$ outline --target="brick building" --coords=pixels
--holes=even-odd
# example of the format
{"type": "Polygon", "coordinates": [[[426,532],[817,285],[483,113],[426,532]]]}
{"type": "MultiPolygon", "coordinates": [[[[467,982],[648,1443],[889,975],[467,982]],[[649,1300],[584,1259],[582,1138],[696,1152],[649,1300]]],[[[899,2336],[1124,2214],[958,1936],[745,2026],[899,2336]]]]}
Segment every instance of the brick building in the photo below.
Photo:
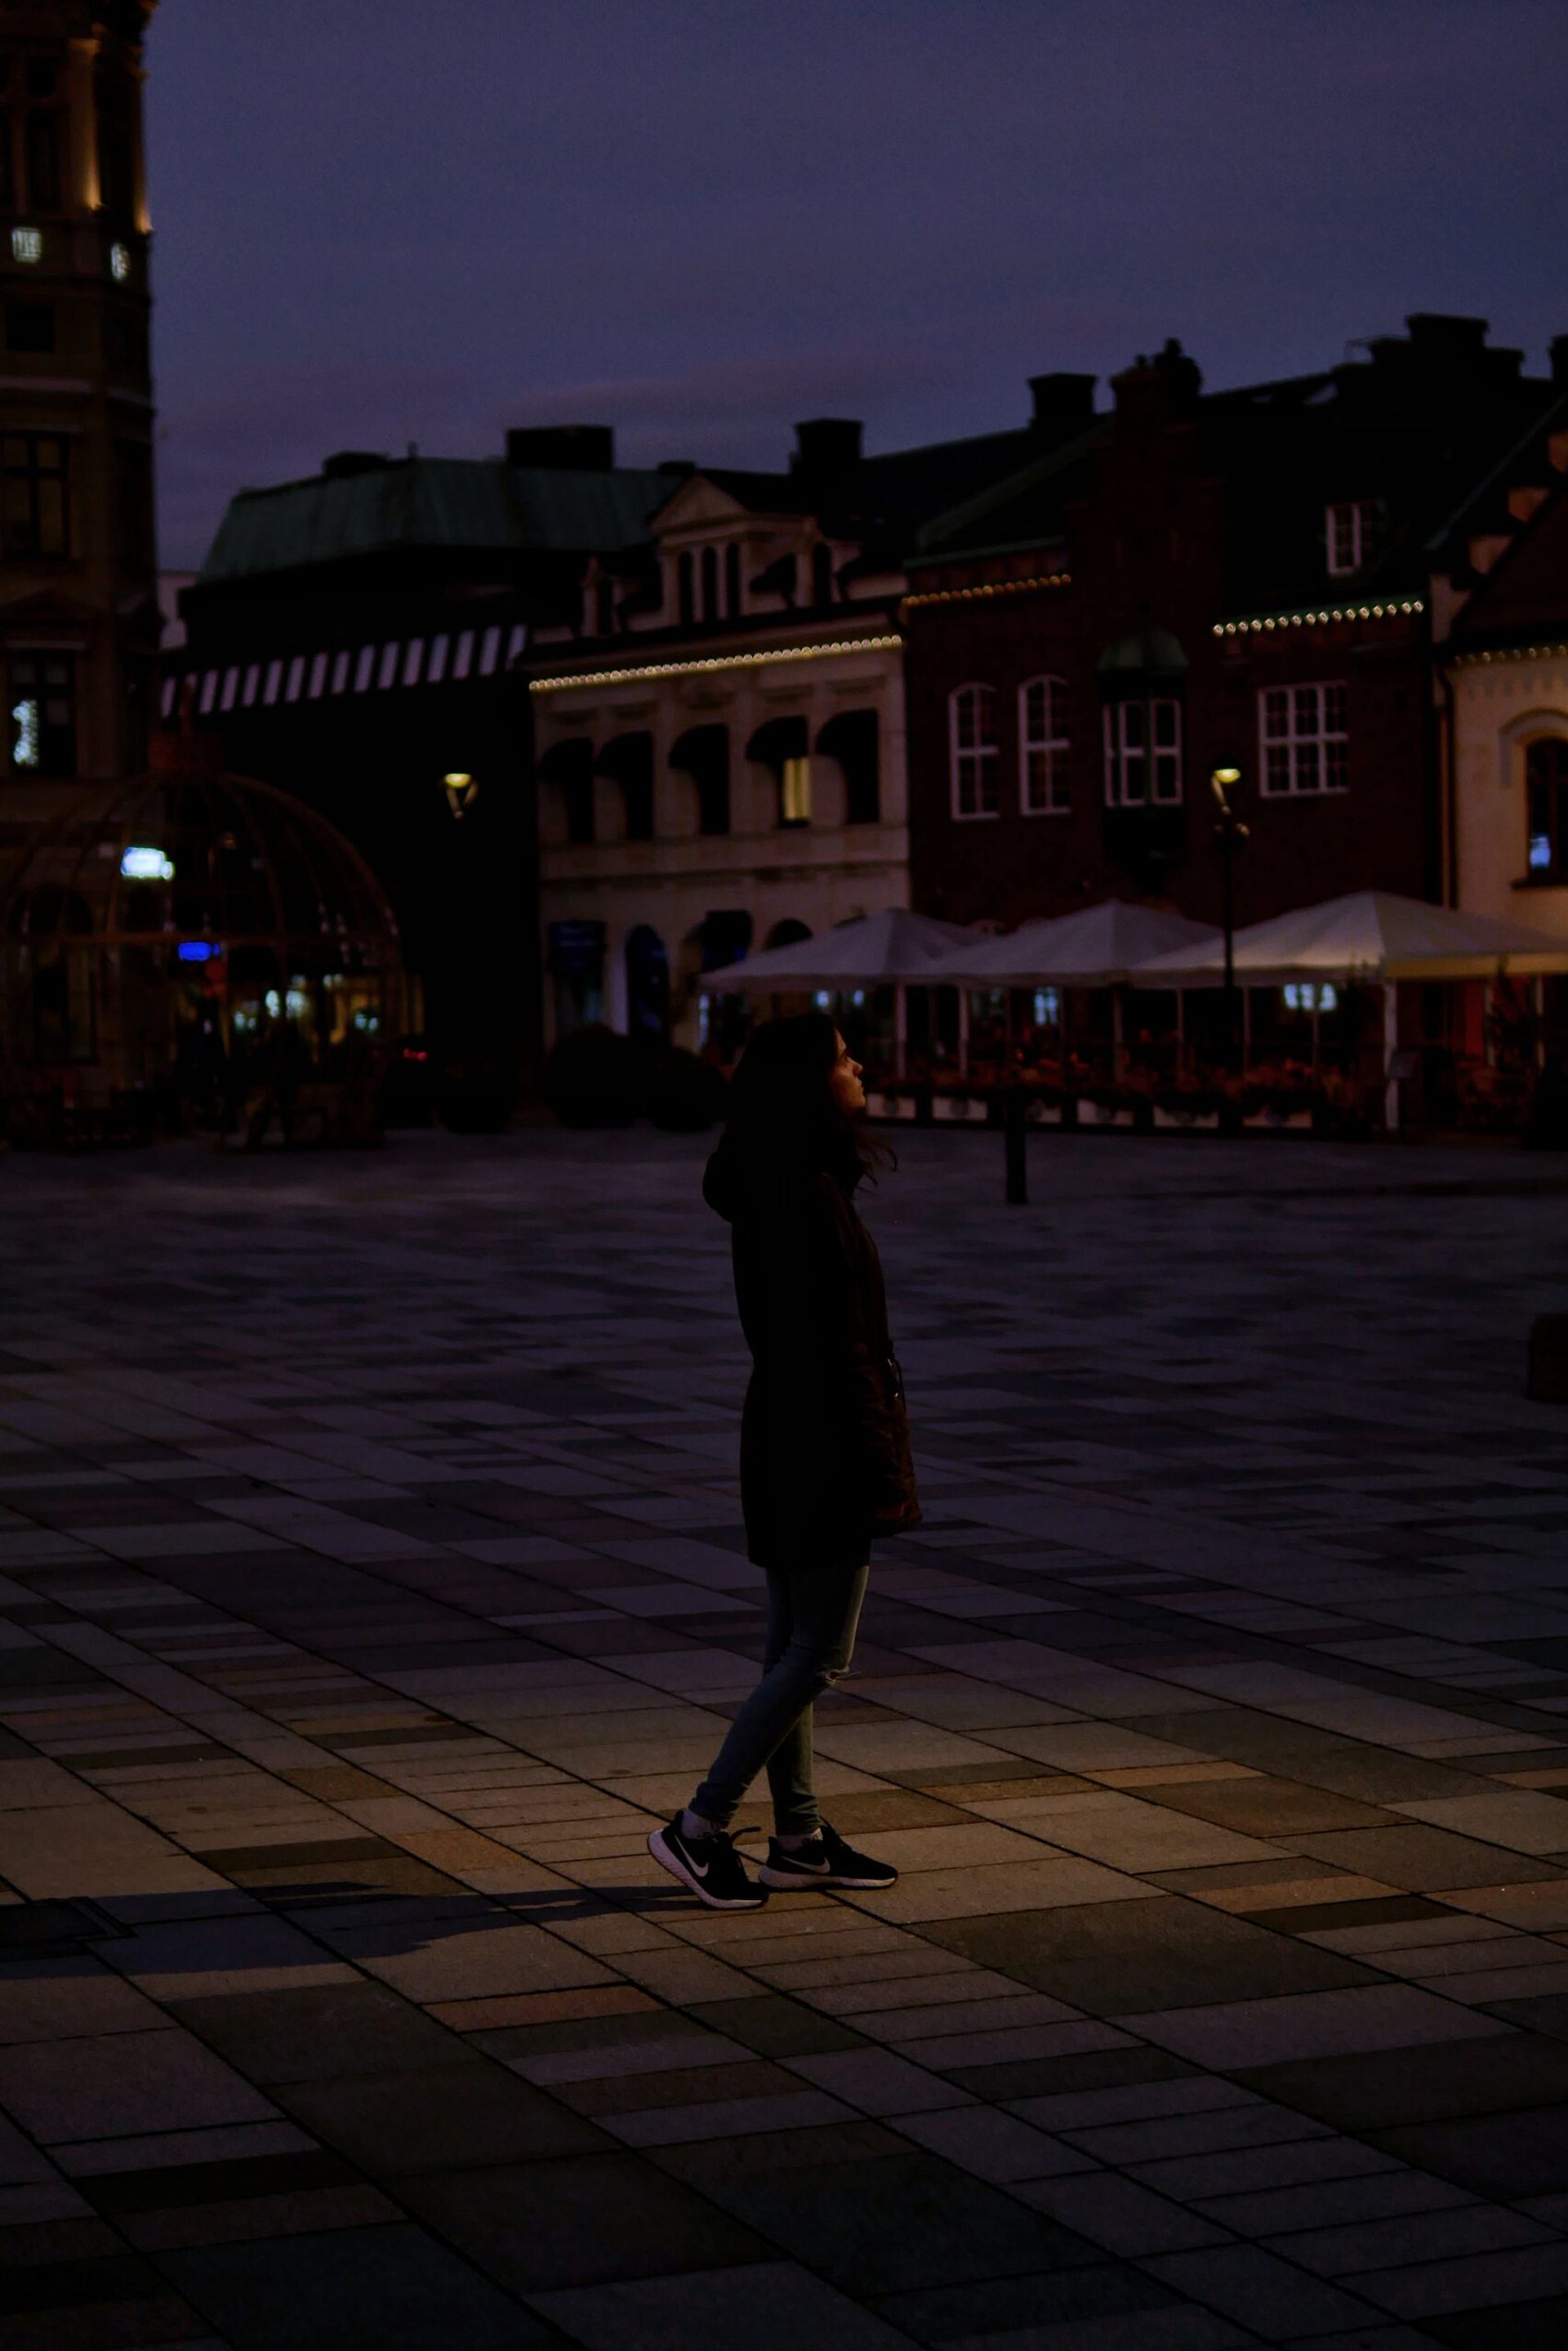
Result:
{"type": "Polygon", "coordinates": [[[1237,868],[1237,915],[1244,923],[1359,886],[1441,896],[1447,861],[1431,662],[1433,543],[1511,451],[1559,411],[1568,384],[1568,338],[1554,345],[1552,380],[1525,374],[1521,352],[1491,348],[1483,321],[1427,315],[1321,374],[1205,394],[1197,366],[1174,343],[1114,379],[1114,404],[1072,441],[923,529],[905,603],[912,904],[933,915],[1012,924],[1114,895],[1162,897],[1197,919],[1218,920],[1220,887],[1207,778],[1216,767],[1235,767],[1251,839],[1237,868]]]}

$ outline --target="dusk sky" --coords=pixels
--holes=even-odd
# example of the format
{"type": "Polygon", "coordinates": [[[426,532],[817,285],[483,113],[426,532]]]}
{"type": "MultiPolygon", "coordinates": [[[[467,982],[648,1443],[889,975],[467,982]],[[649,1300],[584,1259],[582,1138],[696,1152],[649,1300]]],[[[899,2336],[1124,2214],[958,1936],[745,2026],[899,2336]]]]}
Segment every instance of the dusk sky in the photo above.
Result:
{"type": "Polygon", "coordinates": [[[162,0],[151,42],[148,100],[164,565],[194,567],[234,490],[306,474],[344,445],[470,457],[498,453],[509,423],[613,423],[622,458],[781,465],[798,417],[863,415],[872,450],[1023,423],[1028,374],[1060,368],[1109,374],[1175,333],[1216,386],[1324,366],[1420,308],[1482,314],[1541,371],[1549,337],[1568,329],[1565,0],[162,0]]]}

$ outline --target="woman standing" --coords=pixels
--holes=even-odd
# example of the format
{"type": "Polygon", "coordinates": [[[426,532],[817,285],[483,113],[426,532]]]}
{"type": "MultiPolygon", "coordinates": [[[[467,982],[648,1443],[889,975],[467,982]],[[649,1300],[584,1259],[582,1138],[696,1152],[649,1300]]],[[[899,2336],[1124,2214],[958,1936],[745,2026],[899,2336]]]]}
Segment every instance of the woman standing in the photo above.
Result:
{"type": "Polygon", "coordinates": [[[850,1848],[821,1817],[813,1782],[813,1701],[848,1667],[866,1585],[870,1541],[920,1522],[901,1379],[890,1342],[878,1254],[853,1204],[857,1185],[887,1147],[858,1141],[855,1123],[866,1108],[860,1071],[830,1017],[818,1011],[758,1026],[733,1077],[729,1123],[704,1176],[704,1198],[732,1227],[736,1301],[753,1365],[742,1418],[741,1479],[748,1556],[766,1572],[769,1612],[763,1678],[737,1715],[709,1774],[686,1808],[648,1840],[653,1856],[710,1907],[760,1907],[773,1886],[890,1886],[898,1872],[850,1848]],[[757,1883],[749,1876],[728,1831],[747,1786],[766,1767],[775,1827],[757,1883]]]}

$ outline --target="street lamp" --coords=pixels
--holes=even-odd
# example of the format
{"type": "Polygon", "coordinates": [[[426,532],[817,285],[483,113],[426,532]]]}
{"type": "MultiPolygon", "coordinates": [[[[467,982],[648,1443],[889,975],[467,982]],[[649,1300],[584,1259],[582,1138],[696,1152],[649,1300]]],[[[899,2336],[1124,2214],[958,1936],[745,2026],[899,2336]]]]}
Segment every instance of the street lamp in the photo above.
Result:
{"type": "Polygon", "coordinates": [[[474,776],[465,771],[449,771],[442,777],[442,787],[454,820],[461,820],[473,802],[478,788],[474,776]]]}
{"type": "Polygon", "coordinates": [[[1221,862],[1225,1021],[1228,1054],[1235,1052],[1237,1035],[1234,944],[1233,863],[1237,849],[1250,839],[1250,828],[1239,819],[1230,799],[1230,792],[1241,782],[1241,770],[1232,765],[1213,768],[1210,780],[1219,811],[1213,833],[1221,862]]]}

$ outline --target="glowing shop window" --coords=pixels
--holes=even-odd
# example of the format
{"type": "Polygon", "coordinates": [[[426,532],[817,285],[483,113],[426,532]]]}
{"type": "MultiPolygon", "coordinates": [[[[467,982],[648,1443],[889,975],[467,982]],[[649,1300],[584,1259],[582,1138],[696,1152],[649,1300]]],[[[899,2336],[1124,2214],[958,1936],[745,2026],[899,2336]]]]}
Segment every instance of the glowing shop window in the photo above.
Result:
{"type": "Polygon", "coordinates": [[[11,246],[14,259],[20,264],[34,265],[41,261],[43,254],[43,239],[40,230],[28,227],[15,227],[11,233],[11,246]]]}
{"type": "Polygon", "coordinates": [[[400,681],[405,687],[419,684],[426,641],[417,638],[409,643],[405,651],[400,681]]]}
{"type": "Polygon", "coordinates": [[[501,639],[500,627],[492,627],[485,630],[482,644],[479,668],[481,675],[490,675],[494,673],[499,656],[501,639]]]}
{"type": "Polygon", "coordinates": [[[163,851],[154,846],[132,845],[125,847],[120,861],[120,873],[125,879],[144,881],[169,881],[174,877],[174,865],[163,851]]]}
{"type": "Polygon", "coordinates": [[[1332,983],[1286,983],[1282,989],[1283,1001],[1287,1009],[1322,1012],[1334,1009],[1338,1001],[1337,987],[1332,983]]]}
{"type": "Polygon", "coordinates": [[[128,282],[131,273],[131,259],[130,250],[123,243],[117,242],[111,246],[109,253],[109,266],[112,277],[119,283],[128,282]]]}
{"type": "Polygon", "coordinates": [[[813,999],[815,1007],[819,1009],[827,1010],[831,1008],[832,998],[830,991],[824,989],[815,991],[813,999]]]}
{"type": "Polygon", "coordinates": [[[397,643],[385,644],[382,650],[377,679],[378,687],[383,689],[390,687],[395,682],[400,648],[397,643]]]}
{"type": "Polygon", "coordinates": [[[262,673],[260,664],[253,664],[246,670],[241,697],[243,706],[249,707],[254,704],[259,688],[262,673]]]}
{"type": "Polygon", "coordinates": [[[1552,863],[1552,847],[1551,836],[1545,833],[1533,833],[1529,837],[1528,852],[1528,865],[1532,872],[1550,871],[1552,863]]]}
{"type": "Polygon", "coordinates": [[[274,659],[267,665],[263,698],[265,704],[271,705],[277,701],[283,674],[283,664],[281,659],[274,659]]]}
{"type": "Polygon", "coordinates": [[[335,695],[342,694],[347,688],[351,656],[348,651],[345,649],[337,652],[334,658],[330,685],[330,691],[335,695]]]}
{"type": "Polygon", "coordinates": [[[18,769],[35,769],[40,765],[41,748],[41,725],[39,702],[34,697],[25,697],[13,705],[11,716],[15,730],[11,748],[12,765],[18,769]]]}
{"type": "Polygon", "coordinates": [[[809,757],[788,758],[784,761],[781,775],[781,821],[785,824],[810,823],[812,811],[811,765],[809,757]]]}
{"type": "Polygon", "coordinates": [[[277,989],[269,989],[264,998],[265,1008],[269,1016],[275,1019],[279,1017],[282,1009],[282,1002],[277,989]]]}
{"type": "Polygon", "coordinates": [[[474,644],[474,632],[463,631],[458,635],[452,670],[453,678],[461,680],[467,677],[471,672],[474,644]]]}
{"type": "Polygon", "coordinates": [[[286,996],[286,1008],[289,1017],[297,1019],[305,1016],[310,1010],[310,997],[305,989],[296,987],[289,987],[286,996]]]}
{"type": "Polygon", "coordinates": [[[368,644],[359,650],[355,668],[354,691],[358,693],[367,690],[370,684],[376,658],[376,647],[368,644]]]}
{"type": "Polygon", "coordinates": [[[1035,1026],[1054,1026],[1060,1021],[1060,995],[1056,988],[1036,988],[1033,993],[1033,1018],[1035,1026]]]}
{"type": "Polygon", "coordinates": [[[299,700],[303,685],[306,667],[306,656],[296,655],[289,661],[284,699],[291,703],[299,700]]]}

